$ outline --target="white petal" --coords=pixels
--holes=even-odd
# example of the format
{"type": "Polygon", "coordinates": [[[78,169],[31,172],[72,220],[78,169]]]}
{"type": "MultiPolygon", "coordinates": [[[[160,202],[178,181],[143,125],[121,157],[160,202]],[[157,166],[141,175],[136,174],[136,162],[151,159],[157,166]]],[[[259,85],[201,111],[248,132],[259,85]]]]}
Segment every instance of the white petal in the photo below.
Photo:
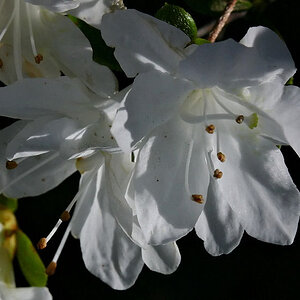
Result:
{"type": "Polygon", "coordinates": [[[279,69],[281,69],[281,73],[278,74],[281,83],[285,84],[288,80],[296,72],[295,65],[293,61],[292,57],[287,47],[283,41],[276,33],[265,27],[259,26],[250,28],[247,33],[240,42],[242,44],[248,47],[254,47],[261,57],[262,57],[271,65],[275,65],[279,69]]]}
{"type": "Polygon", "coordinates": [[[211,178],[208,190],[207,200],[204,209],[197,222],[195,227],[197,235],[204,241],[205,248],[210,254],[215,256],[230,253],[240,242],[244,231],[238,219],[225,199],[224,200],[223,194],[219,187],[219,183],[213,178],[211,178]]]}
{"type": "Polygon", "coordinates": [[[189,56],[180,62],[179,68],[179,72],[183,77],[193,81],[197,84],[199,88],[207,88],[215,86],[218,86],[224,89],[235,89],[250,86],[258,85],[265,82],[273,80],[274,78],[283,74],[283,69],[274,63],[271,63],[259,54],[255,48],[249,48],[232,40],[226,40],[226,41],[210,44],[205,44],[200,46],[189,56]]]}
{"type": "Polygon", "coordinates": [[[292,243],[297,229],[300,211],[300,200],[299,193],[291,178],[285,165],[283,157],[279,149],[271,142],[251,133],[250,129],[237,125],[231,127],[231,132],[223,142],[223,150],[226,154],[227,160],[222,166],[223,176],[219,182],[224,197],[238,217],[241,224],[247,233],[252,236],[264,241],[283,245],[292,243]]]}
{"type": "Polygon", "coordinates": [[[39,117],[55,115],[59,114],[72,117],[74,118],[89,119],[90,121],[98,119],[99,113],[89,104],[90,100],[84,93],[79,82],[66,77],[62,77],[55,79],[42,79],[38,78],[32,79],[25,79],[8,86],[0,89],[0,96],[1,114],[9,117],[25,119],[34,119],[39,117]]]}
{"type": "Polygon", "coordinates": [[[103,18],[101,26],[101,30],[103,38],[110,47],[115,47],[115,56],[128,77],[133,77],[138,73],[142,73],[154,69],[165,72],[173,72],[177,69],[178,63],[183,56],[183,49],[190,40],[182,31],[168,24],[150,16],[139,12],[135,10],[127,10],[117,11],[111,14],[107,14],[103,18]]]}
{"type": "Polygon", "coordinates": [[[139,222],[147,242],[154,245],[163,244],[176,240],[189,232],[194,226],[202,210],[203,205],[192,201],[192,194],[202,194],[205,200],[208,183],[208,175],[203,151],[199,151],[198,145],[191,149],[192,138],[191,135],[191,129],[184,123],[178,119],[174,119],[153,131],[148,140],[140,151],[132,183],[135,189],[135,202],[136,210],[139,222]]]}
{"type": "Polygon", "coordinates": [[[23,0],[26,2],[36,5],[40,5],[45,7],[46,8],[55,12],[63,12],[78,7],[81,1],[77,0],[78,1],[74,0],[23,0]]]}
{"type": "Polygon", "coordinates": [[[43,23],[45,25],[44,32],[45,35],[52,35],[52,38],[46,41],[46,45],[48,45],[50,54],[60,63],[61,69],[65,75],[72,77],[77,77],[92,90],[99,95],[107,97],[108,95],[112,96],[117,88],[117,81],[113,73],[105,66],[103,66],[93,61],[93,51],[88,40],[78,28],[73,23],[70,19],[63,16],[53,14],[46,11],[41,12],[43,23]]]}
{"type": "Polygon", "coordinates": [[[5,286],[1,281],[0,283],[0,292],[1,300],[31,300],[52,300],[52,297],[47,287],[37,287],[17,288],[9,288],[5,286]]]}
{"type": "Polygon", "coordinates": [[[91,25],[95,27],[100,29],[100,25],[101,23],[102,17],[104,14],[112,12],[113,10],[117,8],[117,5],[113,5],[118,1],[114,0],[80,0],[80,6],[75,9],[69,11],[68,13],[81,19],[91,25]]]}
{"type": "Polygon", "coordinates": [[[156,127],[168,121],[178,110],[181,103],[186,95],[192,87],[188,82],[174,78],[165,73],[153,71],[145,74],[138,75],[134,82],[131,90],[121,105],[112,126],[112,133],[123,151],[128,152],[135,144],[156,127]]]}
{"type": "Polygon", "coordinates": [[[300,89],[295,86],[288,86],[284,88],[284,90],[280,102],[276,104],[270,114],[279,124],[283,130],[287,141],[293,148],[297,153],[300,157],[300,140],[299,136],[300,120],[299,116],[300,114],[300,89]]]}
{"type": "Polygon", "coordinates": [[[103,184],[104,176],[98,179],[95,197],[86,220],[83,226],[80,236],[81,247],[85,264],[89,271],[96,276],[115,289],[123,290],[133,285],[143,266],[140,248],[131,241],[123,231],[116,221],[112,213],[109,200],[109,196],[105,187],[103,184]]]}
{"type": "Polygon", "coordinates": [[[142,249],[142,256],[143,260],[150,270],[164,274],[170,274],[174,272],[180,264],[181,258],[179,250],[175,242],[164,245],[154,246],[149,246],[145,249],[142,249]]]}

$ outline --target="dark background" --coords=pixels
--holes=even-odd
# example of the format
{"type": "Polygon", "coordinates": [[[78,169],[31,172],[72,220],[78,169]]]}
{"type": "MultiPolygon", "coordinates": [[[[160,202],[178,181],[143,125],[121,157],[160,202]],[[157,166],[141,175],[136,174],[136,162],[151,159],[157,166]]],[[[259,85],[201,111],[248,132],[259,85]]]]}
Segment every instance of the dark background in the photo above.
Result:
{"type": "MultiPolygon", "coordinates": [[[[56,274],[48,279],[48,285],[54,300],[85,299],[177,299],[187,298],[192,299],[299,299],[300,236],[299,231],[292,246],[281,246],[264,243],[252,238],[245,234],[239,246],[231,254],[218,257],[212,257],[204,251],[203,243],[193,232],[177,242],[181,251],[182,261],[177,271],[171,275],[163,275],[152,272],[145,267],[133,287],[125,291],[115,291],[92,275],[85,269],[82,259],[78,240],[69,237],[68,241],[58,262],[56,274]]],[[[258,5],[247,13],[247,15],[229,24],[222,38],[232,38],[239,40],[246,32],[250,26],[263,25],[270,27],[282,36],[291,52],[297,66],[299,67],[299,49],[298,40],[300,35],[299,16],[300,12],[298,0],[280,1],[254,1],[258,5]]],[[[77,190],[79,175],[75,174],[55,189],[40,197],[21,199],[16,213],[20,228],[27,233],[34,243],[49,232],[59,216],[72,199],[77,190]]],[[[128,0],[125,5],[153,15],[164,3],[164,1],[128,0]]],[[[299,165],[298,157],[290,147],[282,147],[286,162],[295,183],[299,187],[300,183],[297,177],[299,165]]],[[[39,252],[46,265],[51,261],[66,227],[64,224],[45,250],[39,252]]],[[[215,15],[203,15],[194,11],[183,1],[168,1],[183,7],[192,14],[199,28],[218,16],[215,15]]],[[[27,285],[15,261],[17,285],[22,286],[27,285]]],[[[296,74],[294,83],[299,86],[299,75],[296,74]]],[[[2,126],[7,119],[1,119],[2,126]]]]}

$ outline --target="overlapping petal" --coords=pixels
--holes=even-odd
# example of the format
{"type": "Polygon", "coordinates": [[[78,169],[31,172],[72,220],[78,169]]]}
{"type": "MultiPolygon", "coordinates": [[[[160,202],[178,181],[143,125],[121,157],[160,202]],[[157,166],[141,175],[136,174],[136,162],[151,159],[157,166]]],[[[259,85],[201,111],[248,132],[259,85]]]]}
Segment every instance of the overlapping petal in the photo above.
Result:
{"type": "Polygon", "coordinates": [[[134,77],[137,73],[141,73],[155,69],[164,72],[175,72],[179,62],[183,57],[183,49],[190,40],[182,31],[168,24],[150,16],[134,10],[129,9],[125,11],[117,11],[112,14],[104,15],[101,27],[102,36],[108,45],[115,48],[115,55],[124,71],[128,77],[134,77]]]}
{"type": "Polygon", "coordinates": [[[36,5],[40,5],[55,12],[64,12],[71,9],[74,9],[80,5],[80,0],[23,0],[25,1],[32,4],[36,5]]]}

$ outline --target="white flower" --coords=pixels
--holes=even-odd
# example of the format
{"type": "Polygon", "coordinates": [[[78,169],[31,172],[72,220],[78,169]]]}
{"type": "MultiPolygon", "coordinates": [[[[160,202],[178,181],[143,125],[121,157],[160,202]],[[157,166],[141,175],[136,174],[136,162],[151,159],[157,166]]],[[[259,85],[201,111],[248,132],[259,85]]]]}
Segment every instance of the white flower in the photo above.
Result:
{"type": "MultiPolygon", "coordinates": [[[[111,139],[110,129],[111,119],[119,105],[116,101],[109,98],[101,97],[85,87],[78,79],[71,79],[65,76],[54,79],[25,79],[0,89],[0,114],[15,118],[22,119],[1,131],[1,160],[0,193],[4,192],[6,195],[17,198],[31,195],[32,196],[40,194],[54,187],[76,170],[74,159],[93,154],[99,147],[108,150],[113,150],[116,146],[115,141],[111,139]],[[5,167],[6,159],[13,161],[5,167]]],[[[98,83],[97,89],[101,89],[101,83],[98,83]]]]}
{"type": "Polygon", "coordinates": [[[50,10],[57,12],[66,12],[83,20],[89,24],[95,27],[99,28],[102,18],[103,14],[109,13],[117,9],[124,9],[125,7],[122,0],[68,0],[23,0],[36,5],[41,5],[50,10]]]}
{"type": "Polygon", "coordinates": [[[142,269],[144,262],[151,270],[165,274],[170,274],[176,270],[180,262],[180,254],[177,245],[173,242],[164,245],[156,246],[147,245],[140,229],[138,222],[125,198],[128,183],[134,164],[130,160],[130,156],[121,153],[113,154],[102,152],[97,153],[85,159],[78,160],[77,167],[83,172],[78,193],[75,197],[78,201],[72,220],[72,232],[75,237],[79,237],[84,261],[86,266],[89,271],[115,289],[126,289],[133,285],[142,269]]]}
{"type": "Polygon", "coordinates": [[[54,13],[39,6],[32,5],[21,0],[0,0],[0,81],[9,84],[27,77],[47,77],[51,78],[60,76],[60,71],[71,77],[78,77],[89,87],[97,92],[99,91],[99,80],[102,82],[101,87],[101,91],[109,94],[115,87],[115,82],[112,74],[109,69],[94,62],[92,58],[92,49],[87,39],[79,29],[73,24],[71,20],[59,14],[54,13]]]}
{"type": "Polygon", "coordinates": [[[115,55],[127,75],[132,77],[138,74],[127,97],[122,103],[112,127],[112,132],[122,150],[127,151],[139,146],[140,152],[131,182],[132,196],[138,220],[147,242],[156,245],[175,240],[186,234],[195,226],[198,235],[204,240],[206,249],[214,255],[230,252],[238,245],[244,231],[260,240],[280,244],[291,244],[296,233],[299,216],[299,193],[288,173],[281,153],[275,144],[290,144],[299,155],[300,150],[299,133],[300,94],[297,86],[284,87],[285,82],[295,73],[294,64],[286,46],[271,30],[261,27],[251,28],[240,43],[230,40],[213,44],[185,47],[189,41],[188,37],[174,27],[156,19],[133,10],[126,10],[104,16],[101,27],[103,37],[109,46],[115,47],[115,55]]]}
{"type": "Polygon", "coordinates": [[[50,300],[53,298],[49,292],[48,288],[44,287],[34,287],[16,288],[14,279],[12,262],[7,250],[2,244],[4,232],[3,226],[0,222],[0,300],[13,300],[11,299],[18,300],[50,300]]]}

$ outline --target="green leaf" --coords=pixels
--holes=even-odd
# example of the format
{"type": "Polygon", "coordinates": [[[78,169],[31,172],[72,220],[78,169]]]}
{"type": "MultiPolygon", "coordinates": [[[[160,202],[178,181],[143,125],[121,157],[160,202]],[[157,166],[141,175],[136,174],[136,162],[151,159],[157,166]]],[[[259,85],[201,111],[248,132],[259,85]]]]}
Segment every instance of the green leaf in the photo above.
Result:
{"type": "Polygon", "coordinates": [[[293,85],[294,81],[294,77],[291,77],[286,83],[285,85],[293,85]]]}
{"type": "Polygon", "coordinates": [[[20,267],[24,276],[30,285],[40,287],[46,286],[48,276],[45,271],[45,267],[38,254],[27,235],[20,230],[18,230],[16,235],[17,237],[17,256],[20,267]]]}
{"type": "Polygon", "coordinates": [[[165,4],[165,5],[159,9],[155,15],[155,17],[172,25],[178,28],[184,32],[185,34],[189,36],[192,41],[197,37],[197,27],[195,22],[191,15],[182,8],[178,6],[166,3],[165,4]]]}
{"type": "Polygon", "coordinates": [[[114,48],[108,47],[102,38],[100,30],[93,27],[81,20],[73,16],[69,15],[68,16],[78,27],[88,39],[90,43],[93,50],[93,57],[94,61],[98,63],[106,66],[115,71],[122,71],[121,67],[114,56],[114,48]]]}
{"type": "Polygon", "coordinates": [[[211,42],[207,40],[202,38],[195,38],[193,41],[194,44],[200,45],[208,43],[209,43],[211,42]]]}
{"type": "MultiPolygon", "coordinates": [[[[225,10],[226,6],[229,2],[225,0],[201,0],[203,1],[195,0],[185,0],[186,3],[195,11],[204,14],[212,15],[221,13],[225,10]]],[[[234,11],[238,11],[247,10],[251,8],[252,7],[252,3],[250,1],[246,0],[240,0],[236,3],[234,11]]]]}
{"type": "Polygon", "coordinates": [[[0,195],[0,207],[2,206],[6,208],[7,209],[11,210],[13,212],[17,209],[18,205],[18,200],[14,198],[8,198],[1,194],[0,195]]]}

